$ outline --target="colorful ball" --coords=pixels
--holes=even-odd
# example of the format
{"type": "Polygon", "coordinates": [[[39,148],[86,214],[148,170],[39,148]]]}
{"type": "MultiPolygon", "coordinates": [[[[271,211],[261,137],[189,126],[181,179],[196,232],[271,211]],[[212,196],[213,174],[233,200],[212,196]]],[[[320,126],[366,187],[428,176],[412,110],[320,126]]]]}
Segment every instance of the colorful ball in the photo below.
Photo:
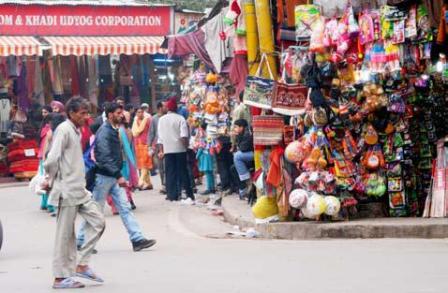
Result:
{"type": "Polygon", "coordinates": [[[326,207],[325,214],[331,216],[335,216],[339,213],[341,206],[339,199],[334,196],[326,196],[325,199],[326,207]]]}
{"type": "Polygon", "coordinates": [[[291,163],[296,163],[300,161],[302,156],[300,148],[300,142],[298,141],[292,141],[286,148],[284,154],[286,160],[291,163]]]}
{"type": "Polygon", "coordinates": [[[306,213],[313,218],[317,217],[324,213],[326,209],[326,204],[325,200],[323,196],[316,193],[313,193],[310,198],[308,198],[306,206],[306,213]]]}
{"type": "Polygon", "coordinates": [[[289,196],[289,202],[290,206],[296,209],[298,209],[303,208],[306,204],[308,197],[308,193],[306,190],[300,189],[296,189],[292,191],[289,196]]]}

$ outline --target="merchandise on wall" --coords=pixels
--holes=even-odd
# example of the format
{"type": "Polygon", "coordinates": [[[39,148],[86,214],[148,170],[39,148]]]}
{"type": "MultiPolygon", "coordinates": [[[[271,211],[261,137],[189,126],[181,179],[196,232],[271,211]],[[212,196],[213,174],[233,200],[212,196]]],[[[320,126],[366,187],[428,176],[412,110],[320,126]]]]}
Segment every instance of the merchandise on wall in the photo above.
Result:
{"type": "Polygon", "coordinates": [[[434,36],[426,6],[418,1],[409,2],[410,5],[379,5],[354,9],[350,1],[346,1],[341,15],[328,17],[322,13],[322,7],[316,4],[300,4],[295,7],[296,43],[289,45],[280,37],[282,51],[279,60],[281,76],[277,81],[271,76],[262,77],[251,76],[247,79],[245,104],[263,109],[263,119],[279,118],[290,123],[284,126],[283,141],[265,140],[269,133],[254,128],[254,142],[261,155],[261,183],[257,179],[258,200],[253,209],[255,218],[269,219],[276,215],[285,220],[319,219],[324,220],[341,220],[358,217],[391,216],[422,216],[443,217],[447,215],[446,206],[447,199],[444,155],[444,140],[448,133],[445,124],[447,113],[446,57],[442,54],[436,63],[432,59],[434,36]],[[281,173],[281,180],[273,181],[267,174],[281,173]],[[274,159],[283,152],[280,171],[274,159]],[[285,107],[279,110],[278,102],[285,107]]]}

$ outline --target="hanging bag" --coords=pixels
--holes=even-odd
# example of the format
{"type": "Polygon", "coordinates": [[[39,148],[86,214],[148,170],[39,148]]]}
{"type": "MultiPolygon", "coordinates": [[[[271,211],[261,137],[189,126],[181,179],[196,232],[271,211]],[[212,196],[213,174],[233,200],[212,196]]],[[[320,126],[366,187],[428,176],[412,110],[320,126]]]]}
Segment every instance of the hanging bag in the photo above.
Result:
{"type": "Polygon", "coordinates": [[[286,84],[286,70],[287,69],[283,68],[282,77],[281,81],[275,82],[273,91],[272,108],[273,111],[280,114],[290,116],[294,116],[302,114],[305,112],[305,106],[307,98],[308,93],[308,89],[305,85],[299,84],[286,84]]]}
{"type": "Polygon", "coordinates": [[[284,124],[283,117],[274,115],[261,115],[257,116],[254,116],[252,125],[253,129],[254,144],[262,146],[273,146],[277,145],[281,143],[283,139],[283,134],[284,124]]]}
{"type": "Polygon", "coordinates": [[[274,84],[274,77],[268,61],[266,54],[263,54],[260,61],[258,69],[255,76],[248,76],[246,81],[246,85],[244,95],[244,103],[246,105],[263,109],[270,110],[272,106],[272,99],[274,84]],[[262,67],[264,62],[266,62],[267,68],[271,79],[260,77],[262,67]]]}
{"type": "Polygon", "coordinates": [[[301,40],[308,39],[311,37],[313,29],[315,24],[320,18],[320,13],[319,6],[310,4],[300,5],[296,6],[295,10],[296,28],[296,36],[297,40],[301,40]]]}

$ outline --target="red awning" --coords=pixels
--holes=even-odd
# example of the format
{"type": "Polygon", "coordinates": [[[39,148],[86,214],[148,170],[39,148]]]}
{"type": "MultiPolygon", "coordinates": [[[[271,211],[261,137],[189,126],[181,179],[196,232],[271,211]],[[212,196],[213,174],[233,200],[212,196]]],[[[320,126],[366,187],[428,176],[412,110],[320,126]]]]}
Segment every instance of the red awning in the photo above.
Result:
{"type": "Polygon", "coordinates": [[[42,51],[41,44],[38,40],[31,36],[0,36],[0,56],[8,56],[12,55],[17,56],[25,56],[42,55],[42,51]]]}
{"type": "Polygon", "coordinates": [[[62,37],[44,37],[51,47],[53,55],[61,55],[65,56],[72,55],[78,56],[87,55],[118,55],[123,54],[127,55],[140,54],[138,55],[147,54],[165,53],[165,50],[160,47],[164,39],[163,37],[141,36],[119,37],[62,37]]]}

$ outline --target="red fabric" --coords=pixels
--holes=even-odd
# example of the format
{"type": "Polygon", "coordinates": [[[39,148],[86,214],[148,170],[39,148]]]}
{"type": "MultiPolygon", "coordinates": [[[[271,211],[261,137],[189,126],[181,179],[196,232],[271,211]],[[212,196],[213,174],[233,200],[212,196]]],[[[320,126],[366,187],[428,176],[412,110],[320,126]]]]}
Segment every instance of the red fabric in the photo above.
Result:
{"type": "Polygon", "coordinates": [[[244,91],[246,83],[246,79],[248,75],[248,68],[247,55],[243,54],[237,54],[239,55],[235,55],[230,66],[229,75],[231,82],[235,85],[236,89],[236,94],[237,96],[241,93],[240,92],[244,91]]]}
{"type": "Polygon", "coordinates": [[[30,157],[25,156],[25,150],[23,149],[18,149],[8,153],[8,161],[11,162],[15,162],[23,160],[37,158],[38,150],[37,148],[33,148],[35,152],[35,155],[30,157]]]}
{"type": "Polygon", "coordinates": [[[37,159],[27,159],[29,160],[24,160],[16,162],[13,162],[10,167],[10,172],[16,174],[14,173],[29,172],[34,172],[38,170],[39,164],[39,160],[37,159]]]}
{"type": "Polygon", "coordinates": [[[270,157],[271,165],[268,172],[266,182],[271,185],[275,187],[281,186],[280,185],[282,181],[282,175],[281,160],[283,156],[284,152],[283,148],[277,147],[271,152],[270,157]]]}
{"type": "Polygon", "coordinates": [[[94,122],[94,119],[90,117],[89,118],[86,122],[86,123],[81,129],[81,144],[84,152],[86,150],[88,146],[90,141],[90,137],[92,136],[92,133],[90,129],[90,125],[94,122]]]}
{"type": "Polygon", "coordinates": [[[182,35],[168,36],[168,57],[177,56],[185,56],[189,55],[194,54],[203,62],[207,65],[207,67],[216,71],[215,67],[212,62],[208,53],[205,48],[205,34],[203,30],[199,29],[200,30],[182,35]]]}
{"type": "Polygon", "coordinates": [[[21,149],[27,149],[34,148],[38,148],[38,145],[36,141],[34,140],[29,140],[23,139],[25,140],[18,140],[8,144],[8,151],[10,152],[14,150],[21,149]]]}

